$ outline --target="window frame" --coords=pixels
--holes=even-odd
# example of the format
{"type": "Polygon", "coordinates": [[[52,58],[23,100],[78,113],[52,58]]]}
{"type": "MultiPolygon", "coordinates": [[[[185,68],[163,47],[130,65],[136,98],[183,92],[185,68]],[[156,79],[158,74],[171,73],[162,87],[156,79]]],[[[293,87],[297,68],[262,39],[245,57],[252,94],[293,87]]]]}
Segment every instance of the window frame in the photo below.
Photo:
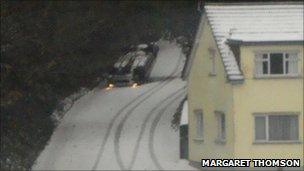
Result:
{"type": "Polygon", "coordinates": [[[299,121],[300,116],[300,112],[267,112],[263,113],[253,113],[253,144],[266,143],[301,143],[300,138],[300,119],[299,121]],[[297,139],[295,140],[269,140],[269,116],[296,116],[297,118],[298,125],[297,130],[298,128],[297,135],[297,139]],[[257,140],[256,137],[256,123],[255,121],[256,117],[265,117],[265,140],[257,140]]]}
{"type": "MultiPolygon", "coordinates": [[[[255,78],[283,78],[294,77],[298,77],[300,76],[300,72],[298,66],[297,67],[297,72],[295,73],[286,73],[286,62],[289,61],[289,63],[292,61],[293,61],[289,56],[289,59],[287,59],[286,55],[289,54],[295,54],[296,56],[297,66],[300,61],[299,55],[299,51],[297,50],[290,50],[278,51],[274,50],[276,51],[254,51],[254,74],[255,78]],[[283,56],[283,74],[271,74],[271,65],[270,54],[282,54],[283,56]],[[267,74],[264,74],[262,69],[262,73],[261,74],[257,72],[258,64],[258,62],[262,62],[260,64],[262,68],[263,66],[263,62],[267,61],[267,74]],[[267,55],[267,59],[263,59],[263,55],[265,54],[267,55]],[[262,56],[262,59],[258,59],[258,56],[262,56]]],[[[289,64],[288,69],[289,70],[291,69],[289,64]]]]}

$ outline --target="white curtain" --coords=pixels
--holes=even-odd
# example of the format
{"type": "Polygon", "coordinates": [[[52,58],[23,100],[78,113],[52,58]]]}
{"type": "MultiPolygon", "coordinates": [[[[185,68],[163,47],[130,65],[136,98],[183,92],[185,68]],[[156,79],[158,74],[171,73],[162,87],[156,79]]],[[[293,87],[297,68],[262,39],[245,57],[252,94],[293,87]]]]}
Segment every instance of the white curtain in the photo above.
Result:
{"type": "Polygon", "coordinates": [[[290,138],[293,140],[298,140],[298,133],[299,135],[298,128],[298,118],[297,116],[293,116],[293,118],[292,116],[290,122],[291,126],[290,133],[290,138]]]}
{"type": "Polygon", "coordinates": [[[263,73],[263,57],[262,59],[263,55],[261,54],[256,54],[255,57],[255,75],[257,76],[261,76],[263,73]]]}
{"type": "Polygon", "coordinates": [[[297,132],[298,126],[298,121],[297,116],[295,116],[289,115],[291,116],[284,115],[281,116],[269,116],[269,140],[297,140],[298,138],[298,130],[297,132]]]}
{"type": "Polygon", "coordinates": [[[255,139],[258,140],[266,140],[266,123],[265,123],[266,121],[265,116],[256,116],[255,119],[255,139]]]}
{"type": "Polygon", "coordinates": [[[298,74],[298,60],[297,53],[290,53],[289,56],[290,60],[289,58],[289,74],[298,74]]]}

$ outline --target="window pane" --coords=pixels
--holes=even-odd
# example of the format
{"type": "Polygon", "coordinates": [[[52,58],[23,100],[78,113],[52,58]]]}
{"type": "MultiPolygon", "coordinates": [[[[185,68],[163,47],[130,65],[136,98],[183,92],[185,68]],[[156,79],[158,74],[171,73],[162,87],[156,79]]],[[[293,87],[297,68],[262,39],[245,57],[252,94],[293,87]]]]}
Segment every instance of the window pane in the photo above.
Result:
{"type": "Polygon", "coordinates": [[[262,67],[263,61],[256,60],[255,63],[255,74],[258,75],[262,75],[263,73],[263,65],[262,67]]]}
{"type": "Polygon", "coordinates": [[[289,55],[288,53],[289,59],[288,58],[289,62],[289,72],[287,73],[294,74],[298,74],[298,60],[297,53],[290,53],[289,55]]]}
{"type": "Polygon", "coordinates": [[[281,53],[271,53],[270,56],[270,73],[273,74],[283,74],[283,54],[281,53]]]}
{"type": "Polygon", "coordinates": [[[225,122],[225,115],[223,114],[221,114],[221,137],[219,138],[225,139],[226,137],[225,122]]]}
{"type": "Polygon", "coordinates": [[[269,140],[297,140],[298,138],[298,117],[296,116],[289,116],[284,115],[280,116],[269,116],[269,140]]]}
{"type": "Polygon", "coordinates": [[[299,132],[298,125],[298,117],[296,116],[290,116],[290,126],[291,124],[290,135],[291,133],[290,138],[292,140],[298,140],[299,136],[298,138],[299,133],[298,130],[299,132]]]}
{"type": "Polygon", "coordinates": [[[285,55],[286,60],[287,59],[289,58],[289,54],[287,52],[285,55]]]}
{"type": "Polygon", "coordinates": [[[268,62],[267,61],[263,61],[263,74],[268,74],[268,62]]]}
{"type": "Polygon", "coordinates": [[[289,72],[289,61],[286,61],[285,64],[285,73],[288,74],[289,72]]]}
{"type": "Polygon", "coordinates": [[[267,54],[263,54],[257,53],[259,54],[255,54],[255,74],[258,76],[265,74],[267,74],[268,73],[267,68],[268,70],[267,58],[268,58],[267,54]],[[266,69],[265,67],[266,64],[266,69]]]}
{"type": "Polygon", "coordinates": [[[196,117],[197,123],[197,136],[199,137],[201,135],[201,131],[200,127],[201,123],[201,115],[197,114],[196,115],[197,119],[196,117]]]}
{"type": "Polygon", "coordinates": [[[290,61],[290,66],[289,73],[292,74],[298,74],[298,61],[290,61]]]}
{"type": "Polygon", "coordinates": [[[221,112],[217,112],[217,111],[215,112],[216,116],[215,114],[217,121],[217,138],[223,140],[227,139],[226,138],[226,129],[225,118],[225,114],[221,112]]]}
{"type": "Polygon", "coordinates": [[[209,48],[209,53],[211,61],[212,59],[212,64],[210,73],[214,75],[216,74],[215,61],[215,56],[216,52],[215,49],[211,48],[209,48]]]}
{"type": "Polygon", "coordinates": [[[202,114],[203,115],[201,110],[197,110],[196,112],[195,110],[196,122],[196,135],[198,138],[202,138],[203,136],[203,118],[202,114]]]}
{"type": "Polygon", "coordinates": [[[255,139],[258,140],[266,140],[266,133],[265,118],[264,116],[256,116],[255,119],[255,139]]]}
{"type": "Polygon", "coordinates": [[[268,58],[268,54],[263,54],[263,59],[267,59],[268,58]]]}
{"type": "Polygon", "coordinates": [[[213,57],[212,60],[212,69],[211,73],[214,74],[216,74],[215,67],[215,57],[213,57]]]}

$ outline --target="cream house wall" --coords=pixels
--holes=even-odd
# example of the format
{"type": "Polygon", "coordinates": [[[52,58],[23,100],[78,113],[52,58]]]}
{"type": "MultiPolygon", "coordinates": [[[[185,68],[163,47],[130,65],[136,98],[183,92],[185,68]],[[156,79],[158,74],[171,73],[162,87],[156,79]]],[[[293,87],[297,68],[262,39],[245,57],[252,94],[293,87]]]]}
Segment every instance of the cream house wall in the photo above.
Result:
{"type": "MultiPolygon", "coordinates": [[[[234,127],[233,110],[233,104],[232,85],[227,82],[223,64],[215,41],[209,23],[205,21],[199,44],[196,52],[189,77],[188,94],[189,110],[188,114],[189,122],[189,160],[194,161],[199,161],[203,158],[233,158],[234,137],[233,132],[234,127]],[[214,112],[215,110],[224,112],[226,120],[226,143],[215,143],[218,130],[216,117],[214,112]],[[196,139],[196,125],[194,111],[197,109],[202,109],[203,113],[203,140],[199,139],[196,139]],[[216,50],[215,59],[216,57],[216,76],[210,76],[209,74],[211,70],[212,60],[210,59],[209,48],[212,48],[216,50]]],[[[206,17],[202,19],[206,21],[206,17]]]]}
{"type": "Polygon", "coordinates": [[[241,62],[241,69],[243,72],[245,79],[243,84],[233,86],[233,96],[235,107],[235,115],[234,119],[235,127],[235,158],[300,158],[303,165],[303,153],[304,155],[303,147],[303,45],[253,45],[251,46],[241,46],[240,50],[241,62]],[[284,143],[254,144],[254,118],[252,114],[256,112],[295,112],[299,113],[299,134],[300,142],[296,143],[284,143]],[[300,60],[298,66],[300,73],[300,77],[296,78],[280,78],[260,79],[254,78],[254,54],[259,51],[269,51],[273,52],[292,51],[297,51],[300,60]]]}

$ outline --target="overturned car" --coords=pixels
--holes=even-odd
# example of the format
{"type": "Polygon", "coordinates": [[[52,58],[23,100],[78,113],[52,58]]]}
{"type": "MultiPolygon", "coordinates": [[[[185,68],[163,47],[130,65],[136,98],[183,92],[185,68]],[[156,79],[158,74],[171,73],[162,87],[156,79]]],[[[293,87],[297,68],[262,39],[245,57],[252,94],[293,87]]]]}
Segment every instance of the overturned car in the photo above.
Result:
{"type": "Polygon", "coordinates": [[[122,55],[110,70],[107,79],[108,77],[108,84],[110,87],[117,86],[128,86],[136,84],[140,84],[144,83],[147,79],[150,71],[159,49],[157,45],[153,43],[153,44],[148,45],[144,44],[139,45],[134,49],[129,52],[123,56],[122,55]]]}

